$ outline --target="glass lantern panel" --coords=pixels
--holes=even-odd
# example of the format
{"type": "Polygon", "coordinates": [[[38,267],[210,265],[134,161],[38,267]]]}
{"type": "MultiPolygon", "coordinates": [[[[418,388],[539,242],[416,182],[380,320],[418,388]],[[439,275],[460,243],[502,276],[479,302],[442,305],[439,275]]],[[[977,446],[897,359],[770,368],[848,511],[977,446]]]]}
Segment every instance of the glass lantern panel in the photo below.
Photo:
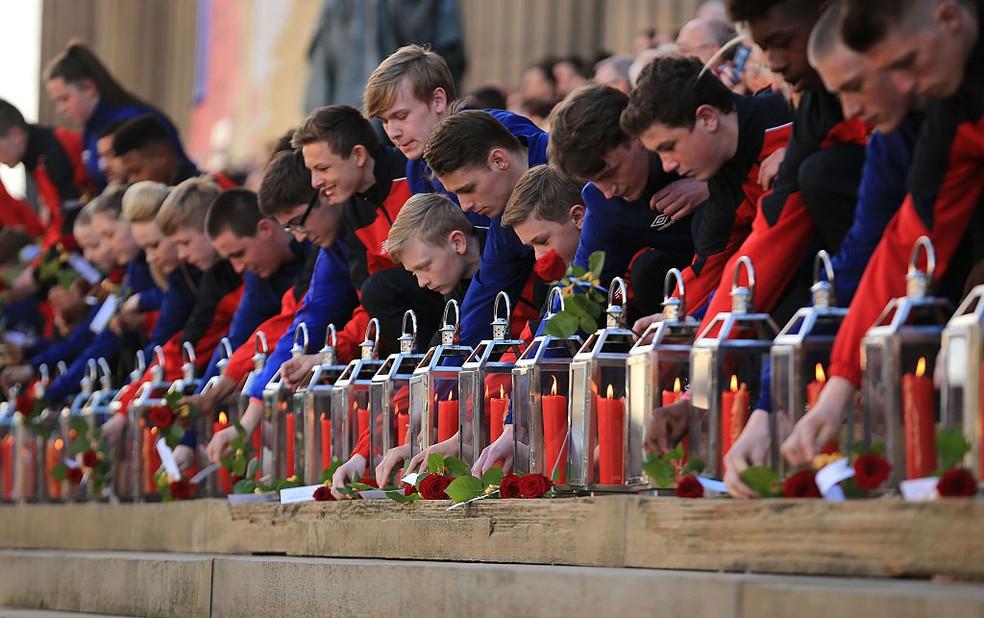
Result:
{"type": "Polygon", "coordinates": [[[625,468],[625,459],[628,437],[627,433],[628,423],[625,405],[626,369],[624,364],[614,365],[602,364],[596,373],[591,388],[594,426],[589,433],[588,452],[598,451],[598,467],[588,476],[600,485],[621,485],[626,481],[625,468]]]}

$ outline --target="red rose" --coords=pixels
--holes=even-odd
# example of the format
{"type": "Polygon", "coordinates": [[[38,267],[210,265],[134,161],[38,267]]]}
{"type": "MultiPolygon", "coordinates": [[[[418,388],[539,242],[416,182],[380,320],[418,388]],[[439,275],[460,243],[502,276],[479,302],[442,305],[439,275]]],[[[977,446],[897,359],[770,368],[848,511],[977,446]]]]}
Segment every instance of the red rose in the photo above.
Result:
{"type": "Polygon", "coordinates": [[[315,501],[334,501],[335,499],[331,492],[329,487],[325,485],[320,485],[314,492],[313,496],[315,501]]]}
{"type": "Polygon", "coordinates": [[[83,477],[82,471],[78,468],[69,468],[67,471],[66,477],[69,482],[76,485],[80,483],[83,477]]]}
{"type": "Polygon", "coordinates": [[[408,483],[402,483],[403,492],[404,496],[409,496],[417,492],[417,488],[413,485],[408,483]]]}
{"type": "Polygon", "coordinates": [[[99,462],[99,457],[97,452],[91,449],[82,453],[82,466],[89,468],[93,468],[97,466],[99,462]]]}
{"type": "Polygon", "coordinates": [[[520,477],[511,473],[504,476],[500,485],[499,493],[501,498],[520,498],[521,496],[520,477]]]}
{"type": "Polygon", "coordinates": [[[191,484],[186,480],[182,479],[177,481],[172,481],[169,486],[170,495],[173,499],[180,500],[184,500],[191,497],[192,489],[191,484]]]}
{"type": "Polygon", "coordinates": [[[821,494],[815,482],[815,472],[811,470],[802,470],[792,475],[786,479],[783,484],[783,496],[787,498],[820,498],[821,494]]]}
{"type": "Polygon", "coordinates": [[[552,482],[548,478],[541,474],[527,474],[519,479],[519,489],[523,498],[529,499],[542,497],[552,486],[552,482]]]}
{"type": "Polygon", "coordinates": [[[680,478],[676,486],[676,496],[682,498],[702,498],[704,495],[704,488],[693,474],[689,474],[680,478]]]}
{"type": "Polygon", "coordinates": [[[445,489],[451,484],[454,478],[443,475],[433,473],[426,476],[420,483],[418,490],[422,498],[430,500],[440,500],[449,499],[445,493],[445,489]]]}
{"type": "Polygon", "coordinates": [[[560,279],[566,274],[568,267],[562,258],[557,254],[555,250],[551,250],[536,260],[533,269],[537,276],[546,282],[552,282],[560,279]]]}
{"type": "Polygon", "coordinates": [[[149,414],[149,421],[152,425],[157,427],[162,430],[169,428],[173,424],[174,416],[170,408],[163,406],[157,406],[150,409],[149,414]]]}
{"type": "Polygon", "coordinates": [[[965,469],[961,468],[957,468],[945,472],[940,478],[937,484],[937,490],[940,496],[945,497],[972,497],[976,495],[977,491],[977,483],[972,473],[965,469]]]}
{"type": "Polygon", "coordinates": [[[854,476],[856,486],[865,491],[877,489],[888,477],[891,470],[891,466],[886,459],[876,453],[868,453],[858,457],[854,462],[855,478],[854,476]]]}

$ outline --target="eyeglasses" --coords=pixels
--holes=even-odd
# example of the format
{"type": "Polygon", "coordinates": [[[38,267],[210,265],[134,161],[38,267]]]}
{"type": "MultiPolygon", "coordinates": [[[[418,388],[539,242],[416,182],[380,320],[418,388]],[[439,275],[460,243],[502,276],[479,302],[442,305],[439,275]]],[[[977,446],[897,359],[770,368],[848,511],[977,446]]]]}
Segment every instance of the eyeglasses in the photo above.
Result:
{"type": "Polygon", "coordinates": [[[283,227],[284,231],[291,233],[293,232],[300,233],[304,231],[304,227],[306,222],[314,208],[319,204],[319,193],[316,193],[309,202],[306,209],[297,221],[287,223],[283,227]]]}

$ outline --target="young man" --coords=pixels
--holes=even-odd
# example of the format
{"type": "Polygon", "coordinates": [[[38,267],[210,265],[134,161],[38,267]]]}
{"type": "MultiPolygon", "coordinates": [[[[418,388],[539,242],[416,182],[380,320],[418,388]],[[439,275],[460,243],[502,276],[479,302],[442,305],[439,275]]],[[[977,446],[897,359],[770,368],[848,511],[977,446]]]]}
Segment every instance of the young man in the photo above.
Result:
{"type": "Polygon", "coordinates": [[[613,277],[629,275],[633,314],[640,315],[655,314],[661,301],[661,289],[646,282],[661,280],[670,267],[683,268],[693,257],[694,246],[690,213],[708,198],[706,184],[662,171],[657,155],[647,152],[639,140],[626,134],[619,125],[620,115],[628,103],[628,97],[616,89],[598,85],[589,85],[576,90],[554,109],[549,153],[551,162],[567,175],[587,183],[582,191],[582,202],[586,208],[580,243],[574,263],[587,268],[591,252],[604,251],[606,255],[604,271],[599,274],[603,285],[608,285],[613,277]]]}
{"type": "Polygon", "coordinates": [[[392,148],[380,146],[369,121],[351,106],[335,105],[315,110],[294,134],[291,144],[301,150],[313,184],[330,205],[341,204],[352,284],[361,291],[361,308],[339,335],[356,344],[362,341],[370,316],[380,320],[383,353],[396,343],[403,314],[407,309],[414,309],[423,338],[428,338],[436,329],[443,307],[439,295],[417,287],[407,272],[396,269],[386,253],[385,243],[391,224],[411,192],[404,174],[406,169],[404,156],[392,148]]]}
{"type": "Polygon", "coordinates": [[[904,275],[914,241],[924,234],[932,240],[936,251],[936,284],[945,287],[962,278],[970,264],[980,259],[980,235],[983,225],[978,204],[983,190],[981,162],[984,154],[984,104],[980,95],[984,82],[978,69],[984,56],[981,20],[984,16],[980,2],[948,0],[908,0],[891,2],[848,2],[842,22],[842,34],[848,46],[862,53],[870,68],[889,72],[903,96],[914,91],[930,97],[916,146],[909,181],[909,193],[896,216],[891,220],[863,276],[848,315],[839,332],[832,355],[829,380],[813,410],[799,422],[781,450],[793,464],[810,461],[820,445],[838,432],[844,411],[860,383],[860,341],[889,299],[905,294],[904,275]],[[964,246],[972,259],[953,259],[964,246]]]}
{"type": "MultiPolygon", "coordinates": [[[[461,302],[470,284],[479,271],[484,234],[473,226],[458,206],[440,194],[417,194],[410,198],[401,210],[390,231],[387,242],[390,257],[415,277],[419,286],[441,294],[445,302],[451,299],[461,302]]],[[[336,471],[333,481],[335,491],[351,480],[361,478],[365,473],[369,455],[368,434],[361,436],[351,458],[336,471]]],[[[389,482],[392,471],[409,456],[409,446],[402,445],[385,453],[383,460],[373,472],[381,487],[389,482]]],[[[419,340],[421,347],[428,344],[419,340]]]]}
{"type": "Polygon", "coordinates": [[[121,158],[116,153],[113,147],[115,131],[126,122],[123,120],[111,122],[102,130],[96,143],[96,150],[98,157],[98,167],[109,184],[121,184],[127,182],[127,173],[121,158]]]}
{"type": "Polygon", "coordinates": [[[173,138],[166,127],[151,113],[128,120],[117,127],[112,134],[112,152],[119,161],[128,181],[133,182],[144,180],[150,180],[168,185],[175,185],[187,179],[202,174],[197,168],[177,150],[173,138]]]}

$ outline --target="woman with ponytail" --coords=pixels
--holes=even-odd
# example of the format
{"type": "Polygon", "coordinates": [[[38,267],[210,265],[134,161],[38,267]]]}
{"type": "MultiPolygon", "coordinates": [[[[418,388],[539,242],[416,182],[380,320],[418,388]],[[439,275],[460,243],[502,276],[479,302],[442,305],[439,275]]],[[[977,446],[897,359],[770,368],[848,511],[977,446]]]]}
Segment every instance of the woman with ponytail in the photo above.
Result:
{"type": "Polygon", "coordinates": [[[93,52],[81,42],[73,41],[49,65],[46,71],[46,85],[49,96],[55,104],[58,113],[71,122],[83,126],[83,159],[89,176],[101,192],[107,181],[99,166],[97,143],[104,128],[111,124],[150,112],[158,117],[172,135],[177,151],[183,159],[187,158],[174,125],[164,113],[125,89],[113,76],[93,52]]]}

